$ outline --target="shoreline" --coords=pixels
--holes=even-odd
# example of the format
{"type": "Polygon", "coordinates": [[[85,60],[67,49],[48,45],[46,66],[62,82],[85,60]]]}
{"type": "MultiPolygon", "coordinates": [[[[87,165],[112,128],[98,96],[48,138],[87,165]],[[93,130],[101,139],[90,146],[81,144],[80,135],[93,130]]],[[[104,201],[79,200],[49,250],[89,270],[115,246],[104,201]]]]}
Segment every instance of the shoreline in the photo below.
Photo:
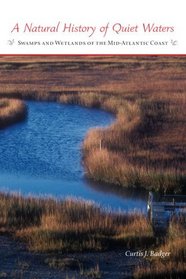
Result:
{"type": "MultiPolygon", "coordinates": [[[[90,130],[84,140],[83,151],[85,165],[90,177],[107,182],[139,189],[143,185],[149,190],[154,190],[162,193],[185,192],[186,179],[185,170],[185,155],[184,145],[186,137],[185,124],[186,57],[117,57],[74,57],[62,58],[61,62],[56,58],[51,58],[51,63],[44,57],[39,59],[26,57],[19,58],[13,57],[1,58],[0,69],[1,79],[0,98],[4,97],[50,101],[56,101],[92,107],[104,108],[115,113],[117,121],[107,128],[90,130]],[[23,63],[23,59],[30,60],[23,63]]],[[[130,253],[143,251],[148,264],[139,266],[133,270],[132,278],[183,278],[186,271],[186,260],[185,255],[186,237],[185,222],[184,218],[174,218],[170,223],[167,234],[157,239],[153,236],[152,228],[147,220],[143,215],[117,214],[103,212],[98,208],[86,203],[78,203],[72,200],[65,201],[61,203],[51,199],[46,200],[7,195],[1,192],[0,197],[0,231],[11,232],[13,236],[27,244],[30,250],[34,251],[34,257],[39,253],[50,253],[48,264],[55,267],[65,263],[55,255],[65,251],[70,256],[70,251],[77,252],[102,254],[105,249],[110,252],[112,248],[123,248],[125,252],[130,253]],[[161,257],[163,252],[168,253],[168,257],[161,257]]],[[[88,274],[100,276],[99,268],[94,265],[88,274]]],[[[117,249],[114,259],[123,261],[122,254],[117,249]]],[[[108,273],[112,273],[116,267],[112,266],[108,273]]],[[[21,266],[26,268],[28,263],[22,262],[21,266]]],[[[128,267],[124,266],[124,274],[128,267]]]]}
{"type": "Polygon", "coordinates": [[[15,99],[11,99],[3,98],[4,99],[0,99],[0,110],[1,108],[0,115],[0,129],[4,129],[12,125],[20,122],[25,120],[27,117],[27,108],[24,102],[20,100],[15,99]]]}
{"type": "MultiPolygon", "coordinates": [[[[166,278],[184,276],[186,270],[184,248],[185,247],[186,235],[185,225],[183,220],[173,220],[170,225],[166,236],[161,237],[158,239],[153,236],[152,229],[146,219],[142,215],[132,214],[110,213],[105,213],[98,208],[86,203],[69,200],[61,202],[50,199],[46,200],[35,198],[24,198],[18,195],[4,194],[0,193],[0,241],[1,251],[0,270],[3,274],[8,275],[21,270],[25,277],[34,270],[37,275],[48,274],[57,279],[58,274],[66,276],[66,274],[71,274],[77,278],[87,278],[88,274],[94,278],[111,278],[117,274],[118,278],[131,278],[141,279],[144,278],[159,278],[166,275],[166,278]]],[[[16,275],[20,276],[19,271],[16,275]]]]}
{"type": "Polygon", "coordinates": [[[0,97],[38,100],[47,101],[55,101],[68,104],[76,104],[88,107],[95,107],[103,109],[116,115],[116,121],[110,126],[104,129],[94,129],[89,131],[83,143],[82,150],[84,166],[88,177],[96,181],[108,182],[122,187],[137,188],[144,188],[148,190],[154,190],[163,193],[185,192],[186,177],[185,172],[185,156],[184,145],[185,131],[184,127],[185,119],[184,109],[185,97],[185,57],[179,57],[103,57],[72,57],[61,58],[33,57],[9,57],[1,58],[0,70],[1,76],[1,82],[0,97]]]}
{"type": "Polygon", "coordinates": [[[2,121],[2,123],[7,122],[0,128],[5,128],[13,124],[25,120],[27,116],[27,110],[24,101],[31,100],[36,101],[56,102],[64,104],[79,105],[83,107],[102,109],[115,115],[116,119],[111,125],[105,128],[97,128],[89,129],[82,143],[82,156],[83,164],[87,178],[91,179],[94,181],[117,185],[126,188],[143,189],[148,191],[152,190],[156,191],[158,186],[160,192],[164,192],[167,188],[169,193],[173,193],[175,191],[180,191],[184,193],[185,177],[182,173],[179,176],[178,173],[172,175],[169,171],[164,173],[160,172],[155,169],[151,171],[145,171],[143,167],[139,168],[135,168],[132,164],[128,163],[128,164],[121,162],[120,159],[116,153],[109,150],[109,143],[107,143],[107,132],[113,134],[114,129],[121,125],[120,120],[126,128],[126,133],[129,138],[133,131],[133,124],[135,130],[138,125],[140,128],[139,116],[134,114],[134,119],[132,119],[128,122],[123,123],[122,118],[126,119],[130,118],[130,109],[133,110],[133,106],[126,103],[122,104],[127,108],[125,112],[123,112],[121,107],[117,108],[111,108],[105,104],[110,96],[108,96],[104,102],[105,96],[98,93],[74,93],[64,92],[66,93],[55,94],[51,96],[50,93],[46,93],[44,97],[38,96],[34,94],[35,96],[25,97],[24,94],[18,94],[19,100],[12,99],[13,95],[8,98],[4,99],[11,104],[11,101],[21,103],[21,110],[15,111],[14,115],[2,121]],[[169,183],[163,187],[161,180],[163,180],[163,183],[169,183]],[[86,103],[88,97],[90,100],[86,103]],[[104,166],[100,165],[101,161],[104,166]],[[92,160],[96,160],[92,164],[92,160]],[[121,176],[121,171],[124,174],[121,176]],[[114,172],[112,176],[112,171],[114,172]]]}

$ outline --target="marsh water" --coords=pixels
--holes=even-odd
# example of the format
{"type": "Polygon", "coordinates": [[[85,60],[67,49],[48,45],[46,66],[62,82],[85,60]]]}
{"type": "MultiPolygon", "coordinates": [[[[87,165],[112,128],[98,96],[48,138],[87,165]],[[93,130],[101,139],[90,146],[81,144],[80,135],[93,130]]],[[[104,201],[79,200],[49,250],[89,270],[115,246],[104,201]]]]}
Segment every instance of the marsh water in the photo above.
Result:
{"type": "Polygon", "coordinates": [[[59,198],[74,197],[93,201],[113,210],[133,210],[135,209],[145,211],[146,203],[144,195],[139,196],[134,192],[122,190],[123,189],[89,181],[85,177],[82,161],[81,144],[88,130],[93,127],[104,127],[110,124],[114,121],[114,116],[102,110],[85,108],[79,106],[69,105],[65,105],[47,102],[32,102],[27,102],[28,110],[28,118],[24,121],[0,131],[0,191],[13,191],[20,192],[25,195],[29,194],[38,195],[51,195],[59,198]]]}

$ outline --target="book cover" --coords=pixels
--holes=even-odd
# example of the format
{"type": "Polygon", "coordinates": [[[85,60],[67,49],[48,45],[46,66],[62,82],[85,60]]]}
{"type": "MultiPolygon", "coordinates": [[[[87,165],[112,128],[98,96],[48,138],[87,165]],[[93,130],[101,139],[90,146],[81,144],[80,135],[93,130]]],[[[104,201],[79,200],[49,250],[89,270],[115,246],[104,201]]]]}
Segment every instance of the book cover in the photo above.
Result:
{"type": "Polygon", "coordinates": [[[185,127],[186,53],[184,2],[175,3],[164,1],[150,2],[146,0],[125,2],[117,0],[112,3],[105,1],[88,2],[84,0],[76,1],[35,1],[27,2],[20,0],[14,2],[7,0],[2,6],[0,22],[0,218],[0,278],[83,278],[119,279],[124,278],[184,278],[186,270],[185,258],[186,236],[185,223],[186,211],[185,170],[186,131],[185,127]]]}

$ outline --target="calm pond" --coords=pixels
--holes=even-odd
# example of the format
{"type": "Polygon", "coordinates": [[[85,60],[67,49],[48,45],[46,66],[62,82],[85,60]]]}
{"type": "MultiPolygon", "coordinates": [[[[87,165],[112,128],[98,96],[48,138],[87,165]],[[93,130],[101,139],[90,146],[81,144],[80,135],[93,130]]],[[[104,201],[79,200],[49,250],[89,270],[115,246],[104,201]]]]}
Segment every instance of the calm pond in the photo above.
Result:
{"type": "Polygon", "coordinates": [[[102,110],[85,108],[78,106],[61,104],[46,102],[27,102],[28,108],[28,120],[0,131],[0,191],[18,191],[23,194],[46,195],[52,195],[56,197],[75,197],[94,201],[97,203],[115,210],[132,210],[136,209],[145,211],[146,203],[144,195],[138,196],[134,193],[115,187],[111,187],[97,183],[93,183],[85,179],[84,174],[84,170],[81,161],[81,144],[88,130],[93,127],[104,127],[110,124],[114,121],[114,116],[102,110]]]}

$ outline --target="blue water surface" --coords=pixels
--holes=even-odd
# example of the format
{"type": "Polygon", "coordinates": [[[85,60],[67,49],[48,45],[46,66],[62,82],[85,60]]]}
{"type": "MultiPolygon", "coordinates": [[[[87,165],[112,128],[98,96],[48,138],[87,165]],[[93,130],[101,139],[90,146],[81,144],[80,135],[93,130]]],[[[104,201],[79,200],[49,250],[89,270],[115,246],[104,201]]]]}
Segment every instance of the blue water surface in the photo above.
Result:
{"type": "Polygon", "coordinates": [[[145,210],[146,204],[144,197],[140,197],[135,194],[126,194],[124,190],[119,189],[91,182],[85,179],[84,170],[81,162],[82,158],[81,147],[83,139],[90,128],[95,127],[104,127],[110,124],[114,121],[114,116],[104,111],[97,109],[91,109],[78,106],[61,104],[48,102],[27,102],[28,110],[28,116],[27,120],[2,130],[0,130],[0,191],[13,191],[20,192],[25,195],[29,194],[40,195],[50,195],[61,198],[70,197],[81,198],[87,200],[91,200],[105,207],[109,207],[113,210],[145,210]]]}

